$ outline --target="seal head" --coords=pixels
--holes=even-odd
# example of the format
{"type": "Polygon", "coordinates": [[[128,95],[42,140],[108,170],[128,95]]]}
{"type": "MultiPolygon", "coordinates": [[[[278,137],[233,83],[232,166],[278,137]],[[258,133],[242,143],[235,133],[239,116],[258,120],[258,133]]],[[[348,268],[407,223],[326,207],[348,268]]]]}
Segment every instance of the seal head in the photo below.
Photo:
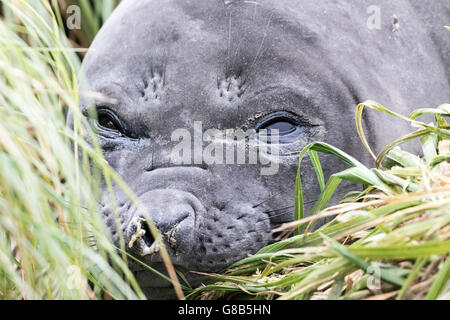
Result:
{"type": "MultiPolygon", "coordinates": [[[[367,6],[361,3],[351,5],[333,1],[226,1],[124,0],[101,30],[83,62],[83,89],[101,93],[109,99],[96,99],[92,104],[99,117],[94,122],[106,159],[131,187],[148,209],[150,217],[143,216],[125,195],[117,191],[121,224],[129,250],[151,266],[163,270],[161,258],[145,223],[146,219],[152,219],[161,232],[176,268],[188,274],[192,271],[216,272],[253,253],[274,240],[272,229],[292,219],[298,156],[294,154],[313,141],[324,141],[344,150],[369,165],[370,161],[359,140],[353,125],[353,116],[355,105],[369,98],[407,114],[411,107],[434,106],[449,99],[448,64],[448,41],[442,40],[438,48],[433,39],[445,37],[439,31],[431,30],[425,14],[408,1],[379,1],[388,18],[377,31],[367,28],[367,6]],[[242,157],[235,152],[227,153],[227,147],[238,147],[239,141],[226,135],[247,130],[255,133],[244,141],[263,141],[258,147],[270,146],[255,159],[248,152],[242,157]],[[400,17],[402,25],[396,32],[392,32],[392,14],[400,17]],[[278,133],[277,140],[272,139],[271,132],[278,133]]],[[[406,132],[406,128],[387,117],[373,118],[368,115],[365,119],[368,134],[375,149],[406,132]]],[[[133,265],[139,281],[150,295],[169,285],[150,272],[133,265]]],[[[307,203],[315,200],[320,191],[311,164],[307,162],[303,165],[303,182],[307,203]]],[[[346,168],[340,160],[331,156],[321,157],[325,176],[346,168]]],[[[114,238],[118,242],[111,204],[106,195],[101,209],[114,238]]],[[[429,12],[448,12],[437,1],[428,5],[429,12]]],[[[81,94],[81,108],[88,117],[91,103],[81,94]]],[[[444,23],[444,14],[433,15],[435,24],[444,23]]]]}

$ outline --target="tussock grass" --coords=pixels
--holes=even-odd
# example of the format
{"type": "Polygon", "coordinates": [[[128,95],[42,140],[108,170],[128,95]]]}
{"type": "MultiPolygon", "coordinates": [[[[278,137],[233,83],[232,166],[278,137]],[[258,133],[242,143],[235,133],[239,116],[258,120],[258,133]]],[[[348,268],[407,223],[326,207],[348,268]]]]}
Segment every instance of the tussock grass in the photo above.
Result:
{"type": "Polygon", "coordinates": [[[90,130],[78,112],[78,91],[75,75],[79,62],[61,31],[47,2],[3,1],[3,5],[10,13],[10,19],[0,21],[0,120],[0,299],[88,299],[101,298],[104,292],[115,298],[135,299],[143,296],[126,263],[116,252],[98,212],[99,183],[101,175],[112,176],[100,152],[89,146],[81,139],[82,131],[90,130]],[[74,114],[75,122],[73,131],[65,126],[65,115],[70,108],[74,114]],[[93,284],[92,288],[87,285],[89,279],[93,284]],[[95,249],[90,245],[95,241],[95,249]]]}
{"type": "Polygon", "coordinates": [[[59,11],[62,19],[61,22],[69,19],[74,12],[70,10],[70,6],[75,5],[80,9],[81,23],[80,29],[76,29],[70,30],[65,28],[68,37],[75,48],[88,48],[94,39],[99,30],[111,13],[120,2],[120,0],[103,0],[99,1],[77,0],[57,0],[59,1],[52,0],[53,9],[54,8],[59,11]]]}
{"type": "Polygon", "coordinates": [[[325,143],[313,143],[300,152],[299,173],[297,177],[295,221],[284,225],[273,232],[284,232],[293,236],[264,248],[255,255],[234,264],[223,274],[209,275],[216,282],[200,288],[187,297],[201,299],[316,299],[427,299],[450,298],[450,165],[446,162],[450,160],[450,127],[444,118],[450,115],[450,105],[442,105],[435,109],[418,109],[408,117],[392,112],[371,100],[357,106],[355,116],[357,129],[363,144],[376,160],[377,168],[369,169],[349,155],[325,143]],[[362,114],[365,107],[389,114],[409,123],[419,129],[382,149],[376,157],[367,142],[362,126],[362,114]],[[304,212],[302,186],[300,176],[301,164],[304,156],[310,156],[322,191],[312,211],[306,216],[304,212]],[[319,159],[321,153],[334,155],[349,165],[349,169],[334,174],[325,183],[319,159]],[[339,205],[327,208],[329,201],[343,179],[359,183],[366,187],[363,192],[353,192],[347,195],[339,205]],[[413,139],[420,139],[424,157],[419,157],[401,149],[399,145],[413,139]],[[427,114],[435,115],[435,123],[430,124],[418,121],[418,118],[427,114]],[[317,222],[326,218],[330,221],[319,228],[313,228],[317,222]]]}
{"type": "MultiPolygon", "coordinates": [[[[102,178],[107,186],[114,204],[114,185],[120,187],[142,212],[146,210],[130,190],[106,163],[91,127],[81,115],[78,109],[78,91],[76,75],[81,63],[59,24],[60,19],[47,1],[1,1],[4,12],[8,12],[0,22],[0,273],[0,299],[101,299],[106,296],[116,299],[145,299],[128,267],[123,238],[119,249],[115,247],[99,213],[100,183],[102,178]],[[70,110],[73,114],[74,122],[73,128],[67,127],[65,117],[70,110]],[[92,144],[87,144],[83,137],[88,137],[92,144]]],[[[179,297],[184,297],[164,245],[161,251],[171,278],[179,297]]],[[[156,228],[149,222],[155,239],[162,240],[156,228]]]]}

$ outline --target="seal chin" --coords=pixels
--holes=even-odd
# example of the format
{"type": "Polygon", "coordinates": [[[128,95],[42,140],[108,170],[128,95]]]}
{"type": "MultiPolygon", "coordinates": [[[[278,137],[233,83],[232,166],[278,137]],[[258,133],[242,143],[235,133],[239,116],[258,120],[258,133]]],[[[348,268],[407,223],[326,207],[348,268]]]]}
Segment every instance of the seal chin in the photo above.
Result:
{"type": "MultiPolygon", "coordinates": [[[[139,267],[139,269],[131,268],[136,279],[142,288],[158,288],[162,289],[167,288],[173,288],[172,283],[165,278],[161,277],[161,273],[167,276],[166,266],[162,263],[156,263],[152,265],[153,271],[157,271],[159,275],[152,271],[143,267],[139,267]]],[[[198,273],[182,267],[183,266],[175,265],[175,268],[178,273],[182,273],[191,286],[196,286],[201,284],[205,278],[205,276],[198,273]]]]}

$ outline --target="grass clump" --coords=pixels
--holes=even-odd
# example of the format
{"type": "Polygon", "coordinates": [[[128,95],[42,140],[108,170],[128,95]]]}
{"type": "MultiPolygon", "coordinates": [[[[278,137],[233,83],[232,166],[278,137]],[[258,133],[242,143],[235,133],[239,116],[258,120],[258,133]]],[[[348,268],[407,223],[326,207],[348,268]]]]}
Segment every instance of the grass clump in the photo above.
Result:
{"type": "MultiPolygon", "coordinates": [[[[110,192],[111,201],[115,204],[114,189],[120,187],[142,213],[146,210],[130,190],[107,164],[103,157],[96,138],[89,124],[78,110],[78,90],[76,77],[81,62],[59,24],[60,18],[48,1],[1,0],[3,12],[9,12],[0,22],[0,125],[0,299],[101,299],[106,296],[115,299],[146,299],[128,267],[128,259],[122,237],[120,248],[115,247],[99,212],[100,182],[104,181],[110,192]],[[73,113],[73,129],[66,126],[66,114],[73,113]],[[90,144],[86,143],[83,137],[89,137],[90,144]]],[[[179,298],[183,297],[175,272],[163,244],[161,252],[171,277],[179,298]]],[[[149,221],[155,239],[161,242],[161,236],[149,221]]]]}
{"type": "Polygon", "coordinates": [[[369,169],[349,155],[325,143],[317,142],[310,145],[301,152],[297,180],[295,215],[297,220],[273,231],[295,235],[260,250],[257,254],[236,263],[222,274],[208,275],[214,283],[199,288],[187,297],[198,299],[311,299],[315,300],[340,299],[450,299],[450,293],[450,151],[450,127],[444,118],[450,115],[450,105],[443,105],[435,109],[419,109],[407,117],[394,113],[371,100],[359,105],[356,111],[356,124],[361,139],[378,164],[377,168],[369,169]],[[364,107],[387,113],[409,122],[420,129],[386,146],[376,158],[367,143],[361,124],[362,114],[364,107]],[[304,212],[302,186],[300,175],[302,159],[307,155],[311,158],[322,190],[315,205],[306,218],[304,212]],[[325,184],[319,158],[319,153],[332,154],[349,165],[349,169],[332,175],[325,184]],[[364,191],[349,193],[339,205],[327,208],[329,201],[343,179],[359,183],[364,186],[364,191]],[[413,139],[420,139],[424,157],[419,157],[401,149],[398,145],[413,139]],[[435,115],[435,123],[429,124],[416,120],[425,113],[435,115]],[[321,220],[332,218],[317,229],[313,227],[321,220]]]}
{"type": "Polygon", "coordinates": [[[0,19],[0,120],[0,299],[100,299],[105,292],[116,299],[131,299],[144,298],[125,261],[117,254],[98,211],[99,186],[100,176],[112,174],[99,151],[87,145],[81,138],[83,132],[90,130],[78,112],[78,89],[75,75],[80,62],[56,22],[57,18],[47,2],[3,1],[3,5],[14,19],[0,19]],[[75,122],[73,130],[65,125],[65,116],[69,110],[73,111],[75,122]]]}

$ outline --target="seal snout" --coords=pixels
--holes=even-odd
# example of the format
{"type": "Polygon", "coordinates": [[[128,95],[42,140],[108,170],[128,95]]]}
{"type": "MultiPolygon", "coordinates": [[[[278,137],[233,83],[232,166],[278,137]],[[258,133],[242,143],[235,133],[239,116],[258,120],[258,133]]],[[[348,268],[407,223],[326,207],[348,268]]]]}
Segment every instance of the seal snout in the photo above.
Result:
{"type": "Polygon", "coordinates": [[[196,214],[204,209],[199,200],[195,198],[192,194],[178,190],[153,190],[141,196],[141,200],[147,208],[149,217],[136,211],[129,219],[124,227],[124,232],[127,249],[138,256],[143,257],[148,256],[153,261],[160,260],[157,256],[161,248],[161,241],[154,238],[149,226],[151,220],[158,230],[165,246],[172,249],[172,253],[177,256],[186,254],[192,244],[196,214]]]}

